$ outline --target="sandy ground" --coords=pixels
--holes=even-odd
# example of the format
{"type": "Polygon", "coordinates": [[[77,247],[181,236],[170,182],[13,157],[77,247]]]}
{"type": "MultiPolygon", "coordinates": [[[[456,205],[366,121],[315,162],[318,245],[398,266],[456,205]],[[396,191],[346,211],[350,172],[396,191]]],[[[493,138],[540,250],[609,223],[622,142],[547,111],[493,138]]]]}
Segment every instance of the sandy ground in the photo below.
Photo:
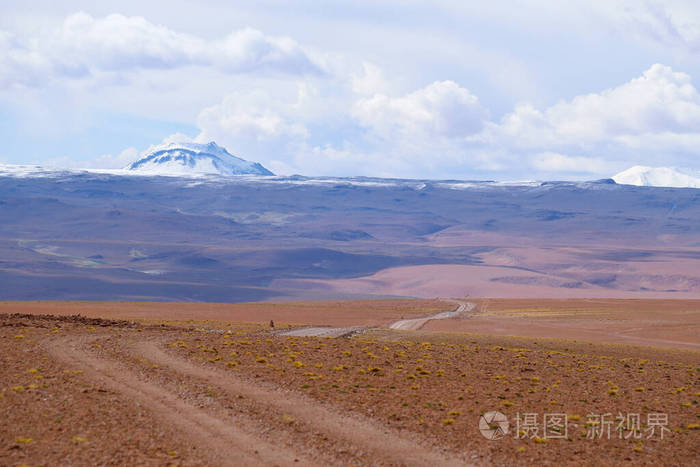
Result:
{"type": "Polygon", "coordinates": [[[345,336],[366,328],[396,326],[397,321],[419,324],[422,330],[567,339],[573,340],[700,350],[700,300],[572,299],[476,299],[406,300],[379,300],[228,304],[194,303],[104,302],[0,302],[0,313],[27,313],[66,316],[78,314],[86,317],[112,319],[167,320],[171,323],[191,324],[196,321],[203,327],[216,328],[225,323],[267,325],[273,319],[277,329],[302,326],[306,328],[292,331],[298,335],[345,336]],[[477,303],[474,310],[450,318],[449,313],[455,311],[455,302],[477,303]],[[447,313],[441,320],[426,320],[429,316],[447,313]],[[318,328],[311,333],[308,328],[318,328]]]}
{"type": "Polygon", "coordinates": [[[473,313],[463,315],[456,319],[430,321],[423,326],[425,330],[553,338],[583,341],[663,347],[683,348],[693,350],[700,350],[700,300],[651,300],[583,299],[551,300],[543,299],[490,299],[477,301],[478,305],[473,313]]]}
{"type": "Polygon", "coordinates": [[[239,465],[560,465],[564,463],[666,464],[689,465],[697,463],[700,352],[578,343],[452,333],[380,330],[349,338],[276,336],[261,323],[257,328],[248,324],[219,333],[192,326],[30,315],[0,315],[0,410],[5,420],[0,426],[0,464],[239,465]],[[513,423],[518,413],[566,413],[569,420],[567,430],[547,435],[519,432],[513,424],[505,438],[493,442],[479,433],[479,417],[487,410],[501,410],[513,423]],[[623,430],[598,438],[588,438],[590,414],[640,413],[642,422],[625,437],[623,430]],[[651,432],[647,413],[667,415],[665,438],[651,432]]]}
{"type": "Polygon", "coordinates": [[[0,343],[8,370],[1,378],[0,406],[9,417],[0,429],[0,435],[8,447],[0,452],[0,463],[42,462],[88,465],[107,463],[146,463],[165,464],[176,458],[187,464],[224,465],[342,465],[362,463],[417,465],[464,465],[464,455],[448,454],[410,433],[402,433],[361,414],[338,410],[300,392],[287,390],[276,384],[255,380],[253,373],[241,375],[223,368],[202,367],[196,359],[187,359],[167,352],[167,344],[190,335],[215,335],[164,326],[133,325],[127,322],[102,322],[86,319],[0,315],[0,343]],[[149,422],[145,427],[131,426],[129,419],[135,413],[144,414],[149,422]],[[135,436],[149,442],[134,452],[128,442],[135,436]],[[86,394],[98,394],[97,400],[90,400],[86,394]],[[83,402],[66,406],[66,400],[83,402]],[[73,378],[65,382],[65,374],[73,378]]]}
{"type": "Polygon", "coordinates": [[[700,278],[677,278],[681,283],[668,282],[679,271],[695,274],[698,269],[697,261],[670,262],[661,266],[655,264],[656,270],[644,272],[648,265],[610,264],[606,268],[594,272],[596,277],[615,276],[620,285],[616,288],[605,287],[591,283],[583,283],[574,276],[557,271],[541,272],[499,264],[502,258],[497,258],[494,265],[431,265],[388,268],[369,276],[350,279],[319,279],[285,280],[284,285],[290,287],[320,288],[346,294],[387,294],[401,296],[428,297],[462,297],[467,295],[474,297],[523,298],[626,298],[649,299],[657,298],[676,299],[698,299],[700,295],[700,278]],[[634,268],[638,266],[640,270],[636,270],[627,277],[620,268],[634,268]],[[641,290],[640,287],[663,287],[657,290],[641,290]],[[688,287],[687,282],[692,282],[688,287]]]}
{"type": "Polygon", "coordinates": [[[0,302],[0,313],[25,313],[67,316],[79,314],[86,317],[113,319],[142,319],[178,321],[186,321],[190,320],[244,323],[269,323],[270,319],[277,323],[339,327],[360,326],[381,326],[406,317],[420,317],[455,308],[452,303],[434,299],[423,300],[405,299],[388,299],[384,300],[317,301],[302,301],[282,303],[191,303],[133,302],[86,302],[50,301],[0,302]]]}
{"type": "Polygon", "coordinates": [[[595,236],[597,242],[563,243],[555,237],[546,242],[527,237],[451,229],[446,229],[427,238],[431,245],[442,248],[476,248],[489,245],[486,251],[474,254],[480,264],[433,264],[387,268],[367,276],[348,279],[284,279],[278,285],[289,287],[303,287],[348,294],[387,294],[418,297],[464,297],[531,298],[575,298],[700,299],[700,267],[697,259],[700,254],[696,240],[669,246],[680,238],[659,238],[648,244],[638,244],[629,239],[619,240],[610,239],[610,244],[600,243],[600,236],[595,236]]]}

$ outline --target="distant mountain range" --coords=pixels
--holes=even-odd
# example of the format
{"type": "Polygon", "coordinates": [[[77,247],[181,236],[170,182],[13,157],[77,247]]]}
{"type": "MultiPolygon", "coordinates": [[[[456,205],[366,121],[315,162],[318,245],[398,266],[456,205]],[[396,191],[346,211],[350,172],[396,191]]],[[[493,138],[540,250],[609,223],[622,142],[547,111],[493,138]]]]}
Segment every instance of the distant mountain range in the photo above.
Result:
{"type": "Polygon", "coordinates": [[[141,158],[127,166],[126,170],[154,175],[184,175],[201,174],[224,175],[275,175],[259,163],[248,161],[232,155],[224,148],[213,142],[202,144],[187,142],[171,143],[154,146],[144,153],[141,158]]]}
{"type": "MultiPolygon", "coordinates": [[[[141,154],[140,158],[123,169],[60,169],[27,165],[8,165],[0,164],[0,176],[43,177],[50,177],[60,173],[92,172],[116,175],[174,176],[178,177],[237,176],[274,176],[275,174],[259,163],[246,160],[231,154],[223,147],[212,141],[206,144],[190,142],[172,142],[152,146],[141,154]]],[[[601,182],[648,187],[700,188],[700,171],[667,167],[634,166],[609,178],[596,181],[601,182]]],[[[489,181],[433,180],[433,184],[459,189],[474,185],[511,186],[537,186],[553,182],[523,181],[503,182],[489,181]]],[[[337,177],[336,180],[375,180],[361,183],[382,184],[393,183],[392,179],[374,179],[370,177],[337,177]]],[[[323,180],[329,184],[333,177],[318,177],[314,180],[323,180]]],[[[415,183],[423,183],[420,179],[415,183]]]]}
{"type": "Polygon", "coordinates": [[[246,175],[160,176],[162,172],[49,170],[36,167],[0,166],[0,300],[66,299],[77,300],[241,301],[399,296],[566,297],[700,298],[700,190],[619,185],[606,180],[595,182],[487,182],[246,175]]]}
{"type": "Polygon", "coordinates": [[[66,170],[27,166],[0,165],[0,301],[13,299],[241,301],[399,296],[566,297],[700,298],[700,189],[699,174],[670,168],[634,167],[608,179],[586,182],[514,182],[284,176],[275,176],[260,164],[235,157],[214,142],[208,144],[172,143],[152,147],[124,170],[66,170]]]}
{"type": "MultiPolygon", "coordinates": [[[[251,162],[231,154],[224,148],[212,141],[207,144],[188,142],[169,143],[153,146],[146,151],[138,160],[124,168],[130,172],[154,175],[186,176],[191,175],[257,175],[270,176],[275,174],[257,162],[251,162]]],[[[687,188],[700,188],[700,173],[669,167],[634,166],[613,176],[612,180],[619,184],[642,186],[687,188]]]]}

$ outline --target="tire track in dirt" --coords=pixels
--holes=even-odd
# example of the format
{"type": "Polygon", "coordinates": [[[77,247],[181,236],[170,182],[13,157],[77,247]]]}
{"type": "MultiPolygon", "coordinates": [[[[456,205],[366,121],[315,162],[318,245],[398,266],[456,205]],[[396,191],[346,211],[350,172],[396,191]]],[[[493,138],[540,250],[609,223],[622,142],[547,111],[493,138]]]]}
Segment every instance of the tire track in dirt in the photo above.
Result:
{"type": "Polygon", "coordinates": [[[446,465],[465,465],[463,461],[448,456],[441,452],[428,448],[413,440],[400,436],[387,428],[381,427],[372,421],[353,416],[344,416],[330,410],[302,395],[296,395],[286,391],[276,391],[264,386],[249,383],[229,372],[205,368],[168,354],[155,343],[142,341],[134,344],[134,348],[148,360],[156,363],[161,367],[165,366],[177,372],[204,380],[209,384],[229,393],[243,396],[264,405],[270,406],[290,415],[330,437],[346,441],[370,453],[375,461],[396,465],[427,466],[446,465]]]}
{"type": "Polygon", "coordinates": [[[157,385],[143,381],[117,363],[103,359],[85,350],[85,346],[100,336],[81,336],[60,339],[48,350],[58,361],[82,369],[85,375],[97,380],[114,391],[120,393],[148,410],[162,423],[176,427],[203,449],[213,465],[316,465],[311,461],[284,447],[271,445],[266,441],[243,431],[236,426],[236,419],[232,417],[218,418],[184,401],[176,395],[157,385]]]}
{"type": "MultiPolygon", "coordinates": [[[[696,343],[685,341],[663,339],[644,337],[637,336],[632,334],[641,331],[645,331],[645,328],[630,328],[611,333],[608,335],[615,337],[632,340],[643,341],[646,345],[659,344],[663,347],[663,344],[670,344],[676,346],[685,346],[700,347],[700,343],[696,343]]],[[[636,343],[632,345],[640,345],[636,343]]]]}

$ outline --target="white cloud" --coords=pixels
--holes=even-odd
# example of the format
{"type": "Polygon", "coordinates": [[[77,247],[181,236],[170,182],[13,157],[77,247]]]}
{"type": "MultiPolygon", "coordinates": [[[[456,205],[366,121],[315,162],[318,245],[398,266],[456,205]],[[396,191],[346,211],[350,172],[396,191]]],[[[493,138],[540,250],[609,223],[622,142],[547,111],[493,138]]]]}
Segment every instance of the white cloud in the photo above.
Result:
{"type": "Polygon", "coordinates": [[[90,161],[86,168],[102,168],[106,169],[117,168],[123,168],[138,159],[140,155],[139,151],[135,148],[128,148],[115,155],[102,155],[93,161],[90,161]]]}
{"type": "MultiPolygon", "coordinates": [[[[525,104],[518,106],[498,122],[488,120],[488,113],[475,95],[453,81],[438,81],[399,97],[376,93],[345,103],[346,107],[324,107],[325,95],[315,86],[299,82],[296,94],[273,96],[263,91],[230,94],[221,103],[201,111],[198,121],[201,132],[197,139],[201,141],[216,140],[229,147],[235,153],[273,167],[280,173],[389,175],[393,176],[456,177],[487,176],[496,173],[509,178],[564,177],[608,176],[639,161],[652,160],[661,152],[676,165],[694,165],[688,161],[700,144],[700,96],[687,74],[675,72],[669,67],[656,64],[636,78],[613,88],[576,97],[541,109],[525,104]],[[334,128],[329,122],[336,113],[352,116],[334,128]]],[[[364,75],[381,75],[381,69],[364,75]]],[[[351,81],[348,86],[355,89],[358,81],[351,81]]]]}
{"type": "Polygon", "coordinates": [[[128,17],[118,14],[113,14],[103,18],[95,18],[85,13],[77,13],[67,17],[60,29],[51,35],[51,44],[42,44],[38,47],[41,52],[48,53],[58,66],[66,70],[79,70],[87,73],[91,68],[106,70],[119,70],[137,68],[169,68],[191,63],[195,58],[195,54],[204,47],[204,41],[194,36],[174,32],[166,27],[153,24],[141,17],[128,17]]]}
{"type": "Polygon", "coordinates": [[[115,155],[109,154],[101,155],[94,159],[85,161],[77,161],[67,156],[55,158],[43,161],[39,165],[51,167],[78,169],[122,169],[139,158],[140,153],[136,148],[130,147],[115,155]]]}
{"type": "Polygon", "coordinates": [[[0,31],[0,88],[4,87],[10,84],[19,83],[31,85],[35,85],[39,84],[51,67],[48,59],[41,54],[22,45],[16,38],[16,37],[8,32],[0,31]]]}
{"type": "Polygon", "coordinates": [[[321,73],[321,68],[309,55],[306,51],[293,40],[287,37],[270,37],[257,30],[249,28],[231,33],[223,40],[214,42],[212,47],[207,46],[198,52],[225,71],[236,72],[263,71],[267,70],[294,74],[321,73]]]}
{"type": "Polygon", "coordinates": [[[372,63],[366,61],[362,63],[362,74],[357,74],[352,77],[352,88],[355,93],[363,95],[367,95],[382,94],[388,92],[389,88],[389,84],[387,81],[381,68],[372,63]]]}
{"type": "Polygon", "coordinates": [[[296,75],[323,73],[321,64],[291,38],[268,36],[257,30],[248,28],[233,32],[219,40],[207,40],[194,35],[174,31],[164,26],[151,23],[144,18],[113,14],[97,19],[83,12],[69,15],[59,28],[32,37],[20,37],[0,30],[0,86],[19,84],[34,86],[44,84],[52,77],[72,78],[89,76],[102,72],[117,72],[147,69],[171,69],[189,66],[210,67],[226,73],[272,72],[296,75]]]}
{"type": "Polygon", "coordinates": [[[673,71],[670,67],[656,63],[638,77],[618,86],[600,92],[577,96],[567,101],[561,101],[542,110],[528,104],[519,105],[499,122],[489,122],[484,132],[477,137],[485,148],[499,148],[511,154],[513,161],[524,158],[531,161],[533,167],[547,172],[554,171],[606,175],[638,163],[655,164],[661,156],[667,164],[684,165],[696,165],[697,148],[700,143],[700,95],[687,74],[673,71]]]}
{"type": "Polygon", "coordinates": [[[533,157],[531,162],[533,167],[543,172],[588,173],[605,173],[612,170],[611,165],[602,159],[593,157],[574,157],[552,152],[544,152],[533,157]]]}
{"type": "Polygon", "coordinates": [[[178,143],[189,142],[193,142],[193,138],[187,135],[178,132],[168,136],[164,138],[160,144],[178,143]]]}
{"type": "Polygon", "coordinates": [[[697,7],[697,2],[693,0],[649,0],[642,2],[634,0],[624,0],[612,5],[603,3],[600,7],[620,25],[634,32],[641,37],[661,45],[685,49],[687,52],[696,53],[700,48],[700,12],[697,7]]]}
{"type": "Polygon", "coordinates": [[[700,97],[687,74],[675,72],[669,67],[655,64],[640,76],[620,86],[600,92],[575,97],[570,101],[562,101],[542,111],[527,105],[517,107],[515,111],[505,116],[497,128],[497,138],[506,137],[519,141],[518,145],[537,146],[588,145],[664,133],[679,134],[696,133],[700,131],[700,97]]]}
{"type": "Polygon", "coordinates": [[[419,136],[455,138],[471,136],[481,130],[488,115],[487,111],[480,104],[478,98],[452,81],[442,81],[433,83],[421,89],[402,97],[392,98],[383,94],[376,94],[372,97],[359,100],[352,109],[352,114],[361,124],[384,138],[408,137],[413,138],[419,136]]]}
{"type": "MultiPolygon", "coordinates": [[[[700,142],[700,96],[689,75],[657,63],[637,77],[617,86],[544,105],[525,100],[494,121],[480,98],[462,84],[471,80],[406,81],[373,62],[336,56],[319,59],[290,38],[271,37],[251,28],[242,29],[216,39],[180,32],[139,17],[115,15],[96,18],[81,12],[67,17],[60,27],[32,35],[19,36],[0,31],[0,88],[17,84],[40,87],[50,80],[100,76],[135,76],[133,87],[144,86],[130,98],[132,86],[121,86],[123,99],[113,99],[128,110],[146,108],[150,94],[163,114],[189,123],[197,114],[198,142],[215,140],[235,154],[263,163],[279,173],[392,175],[399,176],[454,177],[486,176],[531,178],[556,172],[557,176],[592,174],[604,176],[628,166],[642,163],[653,165],[661,153],[668,165],[695,166],[700,142]],[[200,78],[201,67],[219,71],[200,78]],[[225,95],[217,104],[201,109],[201,102],[215,102],[225,95]]],[[[695,41],[694,18],[681,27],[677,14],[670,21],[668,37],[676,35],[689,45],[695,41]]],[[[65,100],[75,106],[72,90],[88,102],[103,87],[98,83],[86,91],[82,81],[75,81],[65,100]]],[[[122,167],[132,152],[90,160],[88,167],[122,167]]],[[[518,81],[520,74],[506,72],[507,80],[518,81]]],[[[10,91],[21,102],[24,93],[10,91]]],[[[37,102],[44,104],[41,92],[37,92],[37,102]]],[[[503,70],[515,69],[504,63],[503,70]]]]}
{"type": "Polygon", "coordinates": [[[226,147],[232,153],[248,159],[266,162],[273,159],[278,160],[289,159],[299,146],[303,144],[308,136],[308,129],[294,116],[297,100],[282,101],[274,98],[262,90],[245,93],[238,92],[227,95],[221,103],[206,108],[201,111],[197,120],[201,132],[195,139],[200,142],[216,141],[226,147]]]}
{"type": "MultiPolygon", "coordinates": [[[[198,124],[205,132],[237,138],[242,138],[260,141],[284,137],[306,137],[307,131],[303,125],[282,114],[279,110],[285,111],[289,109],[289,103],[285,106],[281,103],[274,103],[271,97],[261,90],[248,93],[233,93],[225,97],[222,102],[202,110],[198,118],[198,124]]],[[[198,140],[207,139],[206,135],[199,135],[198,140]]]]}

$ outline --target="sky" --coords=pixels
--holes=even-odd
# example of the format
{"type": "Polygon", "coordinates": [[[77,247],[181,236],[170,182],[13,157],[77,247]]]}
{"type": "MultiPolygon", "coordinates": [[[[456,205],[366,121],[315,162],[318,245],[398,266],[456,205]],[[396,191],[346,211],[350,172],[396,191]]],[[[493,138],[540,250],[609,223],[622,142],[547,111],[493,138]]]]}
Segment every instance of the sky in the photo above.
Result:
{"type": "Polygon", "coordinates": [[[539,0],[423,2],[404,0],[365,1],[180,1],[0,1],[0,164],[32,164],[71,168],[122,168],[155,144],[165,141],[215,141],[237,156],[259,162],[277,174],[504,180],[603,179],[634,165],[669,166],[700,171],[700,6],[694,1],[597,0],[561,2],[539,0]]]}

